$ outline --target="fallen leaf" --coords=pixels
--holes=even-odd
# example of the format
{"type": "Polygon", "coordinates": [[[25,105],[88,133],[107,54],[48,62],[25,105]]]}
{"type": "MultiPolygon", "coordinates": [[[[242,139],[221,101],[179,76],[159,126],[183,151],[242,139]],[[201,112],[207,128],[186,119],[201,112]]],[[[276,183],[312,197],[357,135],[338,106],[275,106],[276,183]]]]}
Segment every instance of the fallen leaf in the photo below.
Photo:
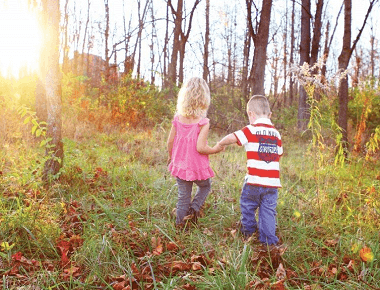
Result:
{"type": "Polygon", "coordinates": [[[192,270],[194,271],[198,271],[202,269],[202,264],[199,262],[193,262],[192,265],[192,270]]]}
{"type": "Polygon", "coordinates": [[[172,270],[179,271],[187,271],[191,269],[191,264],[186,263],[182,261],[173,261],[171,265],[172,270]]]}
{"type": "Polygon", "coordinates": [[[280,263],[278,268],[276,272],[276,277],[278,280],[282,280],[286,278],[286,271],[282,264],[283,263],[280,263]]]}
{"type": "Polygon", "coordinates": [[[177,245],[173,242],[169,242],[166,246],[167,250],[170,251],[174,251],[178,249],[177,245]]]}
{"type": "Polygon", "coordinates": [[[18,252],[16,253],[11,256],[12,260],[16,261],[20,261],[23,256],[22,252],[18,252]]]}
{"type": "Polygon", "coordinates": [[[113,289],[116,290],[122,290],[124,289],[126,285],[126,281],[121,281],[123,282],[119,282],[113,285],[112,286],[113,289]]]}
{"type": "Polygon", "coordinates": [[[374,255],[371,250],[370,248],[365,246],[365,247],[360,250],[359,254],[361,259],[365,262],[369,262],[373,261],[374,257],[374,255]]]}
{"type": "Polygon", "coordinates": [[[194,290],[197,288],[193,285],[191,285],[187,283],[188,284],[183,285],[182,288],[182,289],[187,290],[194,290]]]}
{"type": "Polygon", "coordinates": [[[286,290],[286,289],[283,283],[283,280],[279,280],[281,281],[278,281],[270,285],[270,289],[273,290],[286,290]]]}

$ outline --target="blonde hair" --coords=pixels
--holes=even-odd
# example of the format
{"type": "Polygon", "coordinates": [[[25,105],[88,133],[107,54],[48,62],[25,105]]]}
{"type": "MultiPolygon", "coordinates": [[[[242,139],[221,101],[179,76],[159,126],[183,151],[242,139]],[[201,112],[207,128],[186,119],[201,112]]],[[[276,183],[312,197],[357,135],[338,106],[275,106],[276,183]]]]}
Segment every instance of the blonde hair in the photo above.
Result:
{"type": "Polygon", "coordinates": [[[210,104],[210,93],[209,88],[205,80],[197,77],[193,77],[183,84],[178,94],[177,107],[177,113],[185,117],[198,117],[200,116],[205,117],[210,104]]]}
{"type": "Polygon", "coordinates": [[[264,116],[262,115],[268,116],[271,112],[269,103],[266,97],[262,95],[255,95],[251,97],[247,105],[247,111],[249,111],[253,112],[257,115],[260,116],[264,116]]]}

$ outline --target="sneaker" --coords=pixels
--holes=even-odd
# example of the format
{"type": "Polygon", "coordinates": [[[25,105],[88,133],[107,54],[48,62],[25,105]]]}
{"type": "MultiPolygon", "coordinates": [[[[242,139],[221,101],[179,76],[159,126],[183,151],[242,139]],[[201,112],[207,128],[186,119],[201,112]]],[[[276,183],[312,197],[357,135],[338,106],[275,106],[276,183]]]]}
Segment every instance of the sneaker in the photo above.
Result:
{"type": "Polygon", "coordinates": [[[191,207],[190,207],[189,211],[188,211],[186,216],[184,217],[184,221],[190,221],[194,224],[197,224],[198,222],[199,212],[198,212],[191,207]]]}

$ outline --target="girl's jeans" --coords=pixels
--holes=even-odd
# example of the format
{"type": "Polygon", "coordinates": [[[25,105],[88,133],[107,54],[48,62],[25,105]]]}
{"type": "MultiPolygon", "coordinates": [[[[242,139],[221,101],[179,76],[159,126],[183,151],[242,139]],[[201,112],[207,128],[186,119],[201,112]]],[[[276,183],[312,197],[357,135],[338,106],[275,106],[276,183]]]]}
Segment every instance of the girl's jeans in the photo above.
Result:
{"type": "Polygon", "coordinates": [[[240,200],[241,212],[242,216],[241,220],[242,226],[241,230],[244,236],[251,236],[259,228],[259,239],[261,243],[268,244],[276,244],[279,240],[275,233],[276,227],[276,209],[278,193],[277,188],[270,188],[251,185],[244,183],[240,200]],[[256,209],[259,208],[259,221],[258,225],[255,217],[256,209]]]}
{"type": "Polygon", "coordinates": [[[203,180],[199,180],[189,181],[183,180],[177,177],[178,195],[178,200],[176,212],[176,224],[182,223],[184,218],[187,214],[191,206],[194,210],[198,212],[205,201],[211,189],[211,179],[203,180]],[[197,191],[192,201],[191,200],[192,188],[194,182],[198,186],[197,191]]]}

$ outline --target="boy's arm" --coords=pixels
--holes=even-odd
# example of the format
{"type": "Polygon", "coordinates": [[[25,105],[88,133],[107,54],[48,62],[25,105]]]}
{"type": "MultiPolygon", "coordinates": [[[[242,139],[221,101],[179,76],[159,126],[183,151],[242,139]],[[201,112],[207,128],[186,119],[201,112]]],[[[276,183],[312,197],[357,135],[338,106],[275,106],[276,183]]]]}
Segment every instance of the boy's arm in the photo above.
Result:
{"type": "Polygon", "coordinates": [[[170,163],[172,152],[173,145],[176,132],[176,129],[173,124],[172,126],[168,137],[167,143],[168,159],[168,164],[170,163]]]}
{"type": "Polygon", "coordinates": [[[211,147],[207,145],[207,140],[209,129],[209,123],[208,123],[203,126],[202,127],[199,134],[197,142],[197,151],[201,154],[209,155],[210,154],[214,154],[219,152],[223,150],[224,148],[218,144],[211,148],[211,147]]]}
{"type": "Polygon", "coordinates": [[[236,135],[232,133],[228,135],[223,138],[222,139],[222,140],[218,142],[219,145],[224,146],[230,145],[233,144],[238,143],[238,140],[236,136],[234,136],[236,135]]]}

